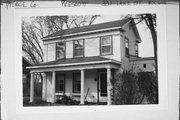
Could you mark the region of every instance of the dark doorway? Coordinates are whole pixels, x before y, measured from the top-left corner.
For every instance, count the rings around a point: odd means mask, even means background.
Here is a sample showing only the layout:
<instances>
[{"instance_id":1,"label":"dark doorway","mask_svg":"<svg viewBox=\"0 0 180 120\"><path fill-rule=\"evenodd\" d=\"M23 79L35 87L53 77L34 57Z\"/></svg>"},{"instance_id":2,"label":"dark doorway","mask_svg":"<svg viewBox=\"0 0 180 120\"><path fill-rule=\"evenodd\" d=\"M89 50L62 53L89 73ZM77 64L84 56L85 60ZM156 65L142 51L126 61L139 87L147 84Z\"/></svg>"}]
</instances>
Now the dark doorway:
<instances>
[{"instance_id":1,"label":"dark doorway","mask_svg":"<svg viewBox=\"0 0 180 120\"><path fill-rule=\"evenodd\" d=\"M107 75L104 71L103 73L99 73L99 77L100 91L100 96L101 96L104 97L102 96L106 97L107 95Z\"/></svg>"}]
</instances>

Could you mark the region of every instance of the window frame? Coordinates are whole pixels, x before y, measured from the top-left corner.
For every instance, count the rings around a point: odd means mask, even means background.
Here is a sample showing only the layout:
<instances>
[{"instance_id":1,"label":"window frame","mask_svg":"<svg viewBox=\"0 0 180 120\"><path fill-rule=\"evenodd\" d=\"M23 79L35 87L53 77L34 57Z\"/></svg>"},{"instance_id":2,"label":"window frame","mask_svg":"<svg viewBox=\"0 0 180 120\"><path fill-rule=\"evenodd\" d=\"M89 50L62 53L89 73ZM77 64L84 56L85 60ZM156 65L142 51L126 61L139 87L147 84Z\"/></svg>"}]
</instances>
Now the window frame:
<instances>
[{"instance_id":1,"label":"window frame","mask_svg":"<svg viewBox=\"0 0 180 120\"><path fill-rule=\"evenodd\" d=\"M77 40L73 40L73 58L81 57L85 57L84 56L85 50L84 52L85 48L85 44L84 39L79 39ZM75 41L79 41L82 40L83 42L82 41L83 45L82 51L83 49L82 55L78 56L75 56L75 51L77 48L75 50Z\"/></svg>"},{"instance_id":2,"label":"window frame","mask_svg":"<svg viewBox=\"0 0 180 120\"><path fill-rule=\"evenodd\" d=\"M100 54L101 56L108 55L112 55L113 53L113 44L112 35L109 35L105 36L101 36L100 39ZM103 45L104 46L110 46L110 52L108 53L102 53L102 37L103 39L105 37L109 37L110 39L110 45Z\"/></svg>"},{"instance_id":3,"label":"window frame","mask_svg":"<svg viewBox=\"0 0 180 120\"><path fill-rule=\"evenodd\" d=\"M60 41L63 42L64 42L64 47L65 45L64 50L64 58L59 59L61 58L57 58L57 44L59 43L61 42L56 42L55 45L56 43L55 55L56 53L56 60L66 59L66 41Z\"/></svg>"},{"instance_id":4,"label":"window frame","mask_svg":"<svg viewBox=\"0 0 180 120\"><path fill-rule=\"evenodd\" d=\"M65 93L65 81L66 77L64 73L56 73L55 87L55 92L58 93ZM63 80L63 91L57 91L57 77L58 75L62 75L64 79ZM59 88L61 84L62 83L59 83Z\"/></svg>"},{"instance_id":5,"label":"window frame","mask_svg":"<svg viewBox=\"0 0 180 120\"><path fill-rule=\"evenodd\" d=\"M73 73L73 90L72 88L73 93L80 93L81 91L81 73L79 72L75 72L77 73ZM79 83L80 89L79 87L80 91L77 91L76 88L77 86L75 85L78 85L76 76L79 75L80 77Z\"/></svg>"},{"instance_id":6,"label":"window frame","mask_svg":"<svg viewBox=\"0 0 180 120\"><path fill-rule=\"evenodd\" d=\"M125 56L129 58L130 55L130 53L129 53L129 39L127 37L125 37ZM128 48L126 47L126 43L127 43ZM127 50L128 50L128 51ZM128 52L128 53L127 52Z\"/></svg>"}]
</instances>

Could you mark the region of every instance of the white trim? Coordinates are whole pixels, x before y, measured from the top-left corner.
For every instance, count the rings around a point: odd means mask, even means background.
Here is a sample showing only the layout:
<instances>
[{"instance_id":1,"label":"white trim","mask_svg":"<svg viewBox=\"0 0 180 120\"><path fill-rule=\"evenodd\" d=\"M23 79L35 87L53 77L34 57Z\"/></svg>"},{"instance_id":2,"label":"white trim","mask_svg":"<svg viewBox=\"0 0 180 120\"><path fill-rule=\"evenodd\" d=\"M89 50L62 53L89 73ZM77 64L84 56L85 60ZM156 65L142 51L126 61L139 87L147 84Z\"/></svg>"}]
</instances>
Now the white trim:
<instances>
[{"instance_id":1,"label":"white trim","mask_svg":"<svg viewBox=\"0 0 180 120\"><path fill-rule=\"evenodd\" d=\"M33 102L34 100L34 75L35 74L31 73L30 84L30 102Z\"/></svg>"},{"instance_id":2,"label":"white trim","mask_svg":"<svg viewBox=\"0 0 180 120\"><path fill-rule=\"evenodd\" d=\"M59 67L45 68L35 69L31 69L31 71L35 72L33 73L46 72L51 72L52 70L57 71L72 71L79 70L77 71L84 69L84 70L88 69L88 70L92 69L96 69L109 68L119 69L121 64L116 65L114 64L109 63L106 63L102 64L93 64L85 65L75 66L77 67L73 66Z\"/></svg>"},{"instance_id":3,"label":"white trim","mask_svg":"<svg viewBox=\"0 0 180 120\"><path fill-rule=\"evenodd\" d=\"M67 37L77 35L75 36L80 35L90 33L98 32L110 30L121 29L119 28L124 29L121 27L114 27L112 28L108 28L104 29L96 30L85 32L76 33L65 35L53 37L46 38L42 38L43 42L45 40L54 39L62 37Z\"/></svg>"},{"instance_id":4,"label":"white trim","mask_svg":"<svg viewBox=\"0 0 180 120\"><path fill-rule=\"evenodd\" d=\"M112 104L111 97L111 92L112 88L111 79L112 75L111 70L110 68L107 68L107 105L111 105Z\"/></svg>"},{"instance_id":5,"label":"white trim","mask_svg":"<svg viewBox=\"0 0 180 120\"><path fill-rule=\"evenodd\" d=\"M112 62L118 64L122 63L117 61L111 60L107 60L105 61L91 62L77 63L63 64L49 65L39 66L35 66L27 67L27 69L31 69L35 68L33 69L41 68L54 67L60 67L67 66L80 65L93 64L107 63Z\"/></svg>"},{"instance_id":6,"label":"white trim","mask_svg":"<svg viewBox=\"0 0 180 120\"><path fill-rule=\"evenodd\" d=\"M100 34L93 36L95 35L92 35L89 37L88 38L86 34L85 36L83 35L82 34L81 38L76 38L72 37L71 39L71 37L69 38L61 39L67 42L76 40L80 39L84 39L85 41L92 38L98 38L103 36L107 36L111 35L114 36L118 35L123 36L121 32L119 33L110 33L106 32L106 33L102 35L98 35ZM52 39L54 40L44 41L43 40L43 44L46 45L50 43L54 43L59 42L59 39ZM75 37L77 37L76 35Z\"/></svg>"},{"instance_id":7,"label":"white trim","mask_svg":"<svg viewBox=\"0 0 180 120\"><path fill-rule=\"evenodd\" d=\"M80 93L81 92L80 100L80 104L84 104L85 97L84 99L85 92L84 94L85 90L84 91L85 87L85 75L84 70L85 69L81 70L81 77L80 75L81 78L81 82L80 80L81 86L80 85L81 89Z\"/></svg>"},{"instance_id":8,"label":"white trim","mask_svg":"<svg viewBox=\"0 0 180 120\"><path fill-rule=\"evenodd\" d=\"M112 52L113 47L112 49L113 44L112 46L113 41L112 36L105 36L101 37L100 38L100 50L101 48L100 53L102 55L107 55L112 54L113 50ZM110 44L104 45L102 45L103 41L103 39L101 38L108 38L106 37L110 38L108 39L110 42ZM102 51L102 47L104 47L105 46L110 46L110 51L108 52L104 52Z\"/></svg>"},{"instance_id":9,"label":"white trim","mask_svg":"<svg viewBox=\"0 0 180 120\"><path fill-rule=\"evenodd\" d=\"M55 94L56 84L55 86L56 82L56 72L54 70L52 73L52 101L50 102L55 103Z\"/></svg>"}]
</instances>

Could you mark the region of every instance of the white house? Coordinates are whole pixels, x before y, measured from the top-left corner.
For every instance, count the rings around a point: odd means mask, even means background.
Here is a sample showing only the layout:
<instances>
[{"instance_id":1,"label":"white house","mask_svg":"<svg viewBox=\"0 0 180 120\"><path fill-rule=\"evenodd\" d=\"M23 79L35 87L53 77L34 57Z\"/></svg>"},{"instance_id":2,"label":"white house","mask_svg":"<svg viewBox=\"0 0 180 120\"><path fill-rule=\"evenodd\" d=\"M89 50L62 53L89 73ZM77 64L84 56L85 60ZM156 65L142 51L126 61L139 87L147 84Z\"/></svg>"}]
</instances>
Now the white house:
<instances>
[{"instance_id":1,"label":"white house","mask_svg":"<svg viewBox=\"0 0 180 120\"><path fill-rule=\"evenodd\" d=\"M80 101L81 104L84 104L85 99L90 102L106 102L109 106L111 103L111 99L112 89L111 79L113 79L114 75L121 67L124 64L128 65L130 60L130 55L138 57L138 45L141 41L141 39L133 19L130 18L126 19L87 26L75 28L59 31L53 34L47 36L43 38L44 50L44 63L28 67L31 71L30 102L34 101L34 92L33 73L44 73L42 99L46 101L54 103L56 100L56 95L62 95L64 94Z\"/></svg>"},{"instance_id":2,"label":"white house","mask_svg":"<svg viewBox=\"0 0 180 120\"><path fill-rule=\"evenodd\" d=\"M133 64L135 68L136 66L136 69L141 71L148 72L155 72L155 62L154 57L148 57L140 58L142 57L138 57L134 58L130 58L130 62L132 66Z\"/></svg>"}]
</instances>

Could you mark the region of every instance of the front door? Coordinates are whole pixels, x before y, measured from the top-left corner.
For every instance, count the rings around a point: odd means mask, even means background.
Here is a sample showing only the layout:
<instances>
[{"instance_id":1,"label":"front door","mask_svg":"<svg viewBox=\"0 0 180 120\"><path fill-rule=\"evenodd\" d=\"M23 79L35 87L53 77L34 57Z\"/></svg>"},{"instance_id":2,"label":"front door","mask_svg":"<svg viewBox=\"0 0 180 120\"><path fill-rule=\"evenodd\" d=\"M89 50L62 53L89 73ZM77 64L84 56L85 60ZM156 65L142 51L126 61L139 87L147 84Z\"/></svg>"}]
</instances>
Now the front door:
<instances>
[{"instance_id":1,"label":"front door","mask_svg":"<svg viewBox=\"0 0 180 120\"><path fill-rule=\"evenodd\" d=\"M107 76L106 72L103 72L99 74L99 87L100 95L100 99L106 98L107 96ZM105 100L103 100L103 101L104 101ZM101 101L102 101L102 100L101 100Z\"/></svg>"}]
</instances>

